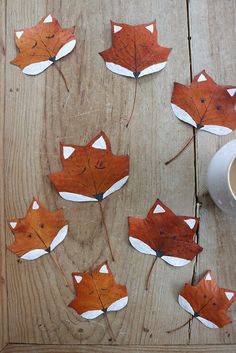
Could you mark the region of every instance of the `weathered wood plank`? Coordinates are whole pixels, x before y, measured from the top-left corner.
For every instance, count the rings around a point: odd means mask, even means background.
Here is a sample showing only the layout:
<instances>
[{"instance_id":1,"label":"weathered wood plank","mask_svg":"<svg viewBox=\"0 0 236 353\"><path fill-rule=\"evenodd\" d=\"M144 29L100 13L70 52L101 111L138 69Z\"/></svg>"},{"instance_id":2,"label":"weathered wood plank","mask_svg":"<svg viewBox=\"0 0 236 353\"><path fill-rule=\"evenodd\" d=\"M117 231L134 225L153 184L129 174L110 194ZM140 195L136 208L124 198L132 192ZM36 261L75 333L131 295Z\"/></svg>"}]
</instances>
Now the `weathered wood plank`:
<instances>
[{"instance_id":1,"label":"weathered wood plank","mask_svg":"<svg viewBox=\"0 0 236 353\"><path fill-rule=\"evenodd\" d=\"M148 0L143 7L143 1L119 1L94 0L91 7L91 1L28 1L18 0L7 2L7 63L16 53L12 29L35 24L40 17L51 11L59 18L64 27L76 24L77 46L75 51L59 63L68 81L70 94L66 92L64 85L56 70L52 67L46 72L37 77L26 77L15 67L7 65L6 129L5 146L8 152L5 171L6 183L6 208L8 217L23 216L33 195L38 196L49 208L63 207L70 224L70 235L56 251L69 280L71 271L91 269L110 256L105 246L104 232L98 207L94 204L74 204L61 200L47 178L47 174L61 169L59 158L59 142L85 144L102 128L111 139L114 152L121 154L129 152L131 160L131 177L127 186L104 202L108 226L117 261L111 265L117 280L127 284L130 296L128 308L116 314L110 314L110 320L117 339L117 344L185 344L188 339L188 328L169 336L164 332L171 326L180 325L188 316L176 303L178 290L192 277L192 265L179 269L172 268L159 260L152 277L150 291L144 292L145 277L152 261L150 257L140 254L130 247L127 238L127 216L145 217L152 204L158 196L178 214L194 215L194 178L193 145L185 152L184 161L188 168L181 161L165 168L163 162L190 137L193 131L183 128L181 124L174 125L174 117L169 104L174 80L183 82L189 76L186 7L185 1L173 0L164 1ZM108 343L109 337L103 317L87 322L66 307L73 296L63 283L49 256L44 257L32 263L23 262L19 264L13 254L8 253L7 261L8 277L9 324L10 342L49 343ZM111 45L110 19L133 24L147 22L157 17L161 45L174 48L166 69L160 73L140 79L138 87L138 97L134 117L129 129L125 128L121 120L130 113L134 92L134 80L115 75L108 71L98 53ZM7 244L13 241L9 231Z\"/></svg>"},{"instance_id":2,"label":"weathered wood plank","mask_svg":"<svg viewBox=\"0 0 236 353\"><path fill-rule=\"evenodd\" d=\"M234 353L236 349L236 345L193 345L189 346L183 345L176 345L170 346L162 345L156 346L132 345L128 346L100 345L27 345L23 344L21 345L11 344L6 347L3 353L26 353L30 352L35 353L97 353L161 353L205 353L203 352L212 353Z\"/></svg>"},{"instance_id":3,"label":"weathered wood plank","mask_svg":"<svg viewBox=\"0 0 236 353\"><path fill-rule=\"evenodd\" d=\"M218 149L228 141L236 138L236 132L224 137L219 137L204 132L200 132L197 137L197 171L198 197L202 205L200 212L201 221L200 232L200 244L205 248L198 260L196 277L199 278L207 269L211 269L217 278L220 285L226 288L236 289L236 275L235 268L236 258L235 247L236 243L235 218L229 217L222 213L213 203L207 191L206 182L207 169L211 158ZM203 1L192 0L190 3L190 11L192 46L192 52L193 74L197 74L200 70L205 69L219 84L235 84L236 70L235 65L236 59L235 28L236 2L233 0L222 1L218 0L201 0ZM221 330L209 330L195 320L192 326L191 333L191 342L199 344L222 343L236 343L236 324L235 322ZM236 304L230 309L229 314L233 320L236 320Z\"/></svg>"},{"instance_id":4,"label":"weathered wood plank","mask_svg":"<svg viewBox=\"0 0 236 353\"><path fill-rule=\"evenodd\" d=\"M5 206L4 197L4 138L4 125L5 93L5 49L6 51L5 42L5 1L1 1L0 4L0 78L1 76L0 83L0 235L0 300L0 350L7 344L8 338L7 304L6 281L5 249L5 211L4 204Z\"/></svg>"}]
</instances>

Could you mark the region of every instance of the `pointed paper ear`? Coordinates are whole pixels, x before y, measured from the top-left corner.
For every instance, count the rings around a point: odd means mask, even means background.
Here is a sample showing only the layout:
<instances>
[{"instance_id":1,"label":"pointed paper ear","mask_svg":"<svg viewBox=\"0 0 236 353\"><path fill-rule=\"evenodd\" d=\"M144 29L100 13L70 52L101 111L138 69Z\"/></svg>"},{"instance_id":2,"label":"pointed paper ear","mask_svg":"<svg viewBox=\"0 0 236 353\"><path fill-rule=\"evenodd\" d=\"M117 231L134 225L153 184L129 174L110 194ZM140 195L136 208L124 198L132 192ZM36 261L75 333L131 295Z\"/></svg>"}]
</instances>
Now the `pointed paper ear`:
<instances>
[{"instance_id":1,"label":"pointed paper ear","mask_svg":"<svg viewBox=\"0 0 236 353\"><path fill-rule=\"evenodd\" d=\"M20 39L22 36L24 32L23 30L18 30L20 31L15 31L15 36L18 38L16 39Z\"/></svg>"},{"instance_id":2,"label":"pointed paper ear","mask_svg":"<svg viewBox=\"0 0 236 353\"><path fill-rule=\"evenodd\" d=\"M236 89L236 88L230 88L228 89L227 90L228 94L232 97L235 95Z\"/></svg>"},{"instance_id":3,"label":"pointed paper ear","mask_svg":"<svg viewBox=\"0 0 236 353\"><path fill-rule=\"evenodd\" d=\"M227 291L229 290L225 291L225 294L228 300L230 301L235 297L235 293L232 291Z\"/></svg>"},{"instance_id":4,"label":"pointed paper ear","mask_svg":"<svg viewBox=\"0 0 236 353\"><path fill-rule=\"evenodd\" d=\"M211 271L208 271L205 275L204 277L205 281L211 281L213 279Z\"/></svg>"},{"instance_id":5,"label":"pointed paper ear","mask_svg":"<svg viewBox=\"0 0 236 353\"><path fill-rule=\"evenodd\" d=\"M154 32L156 29L156 20L154 20L154 21L145 26L145 27L149 32L154 33Z\"/></svg>"},{"instance_id":6,"label":"pointed paper ear","mask_svg":"<svg viewBox=\"0 0 236 353\"><path fill-rule=\"evenodd\" d=\"M40 206L37 200L34 199L31 206L32 210L38 210Z\"/></svg>"},{"instance_id":7,"label":"pointed paper ear","mask_svg":"<svg viewBox=\"0 0 236 353\"><path fill-rule=\"evenodd\" d=\"M73 153L75 150L75 148L71 146L63 146L62 144L62 154L64 159L68 159Z\"/></svg>"},{"instance_id":8,"label":"pointed paper ear","mask_svg":"<svg viewBox=\"0 0 236 353\"><path fill-rule=\"evenodd\" d=\"M104 264L104 266L103 264L99 270L100 273L104 273L105 274L109 273L109 270L107 264Z\"/></svg>"},{"instance_id":9,"label":"pointed paper ear","mask_svg":"<svg viewBox=\"0 0 236 353\"><path fill-rule=\"evenodd\" d=\"M100 132L95 138L90 141L88 145L92 147L92 148L106 150L111 150L111 147L110 142L108 138L105 134L104 132Z\"/></svg>"},{"instance_id":10,"label":"pointed paper ear","mask_svg":"<svg viewBox=\"0 0 236 353\"><path fill-rule=\"evenodd\" d=\"M193 218L187 218L189 219L184 219L184 222L188 225L190 229L194 229L195 226L197 222L197 219Z\"/></svg>"},{"instance_id":11,"label":"pointed paper ear","mask_svg":"<svg viewBox=\"0 0 236 353\"><path fill-rule=\"evenodd\" d=\"M123 28L121 24L118 24L112 21L111 20L112 32L113 33L117 33L123 29L121 28Z\"/></svg>"},{"instance_id":12,"label":"pointed paper ear","mask_svg":"<svg viewBox=\"0 0 236 353\"><path fill-rule=\"evenodd\" d=\"M83 277L81 275L77 274L73 274L73 277L77 284L78 282L78 284L82 281Z\"/></svg>"},{"instance_id":13,"label":"pointed paper ear","mask_svg":"<svg viewBox=\"0 0 236 353\"><path fill-rule=\"evenodd\" d=\"M173 214L174 216L174 213L163 203L158 199L157 200L154 204L150 210L148 214L148 216L152 217L154 215L165 214L167 211L169 216Z\"/></svg>"},{"instance_id":14,"label":"pointed paper ear","mask_svg":"<svg viewBox=\"0 0 236 353\"><path fill-rule=\"evenodd\" d=\"M53 22L53 18L51 14L48 15L48 17L47 15L43 21L43 23L49 23Z\"/></svg>"},{"instance_id":15,"label":"pointed paper ear","mask_svg":"<svg viewBox=\"0 0 236 353\"><path fill-rule=\"evenodd\" d=\"M11 230L14 230L15 229L17 225L17 221L19 220L16 219L11 219L7 220L9 226Z\"/></svg>"}]
</instances>

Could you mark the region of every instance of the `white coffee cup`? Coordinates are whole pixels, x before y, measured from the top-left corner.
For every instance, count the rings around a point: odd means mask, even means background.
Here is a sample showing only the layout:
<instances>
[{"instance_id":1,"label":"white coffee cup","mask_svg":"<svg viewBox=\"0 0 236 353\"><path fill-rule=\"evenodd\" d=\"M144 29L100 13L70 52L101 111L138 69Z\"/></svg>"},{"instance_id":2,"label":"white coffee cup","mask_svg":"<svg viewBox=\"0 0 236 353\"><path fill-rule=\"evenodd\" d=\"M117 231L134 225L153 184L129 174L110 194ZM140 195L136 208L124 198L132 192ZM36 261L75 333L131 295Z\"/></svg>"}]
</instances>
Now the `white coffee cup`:
<instances>
[{"instance_id":1,"label":"white coffee cup","mask_svg":"<svg viewBox=\"0 0 236 353\"><path fill-rule=\"evenodd\" d=\"M207 182L209 192L213 200L220 209L226 213L232 215L236 216L236 139L224 145L213 157L208 167Z\"/></svg>"}]
</instances>

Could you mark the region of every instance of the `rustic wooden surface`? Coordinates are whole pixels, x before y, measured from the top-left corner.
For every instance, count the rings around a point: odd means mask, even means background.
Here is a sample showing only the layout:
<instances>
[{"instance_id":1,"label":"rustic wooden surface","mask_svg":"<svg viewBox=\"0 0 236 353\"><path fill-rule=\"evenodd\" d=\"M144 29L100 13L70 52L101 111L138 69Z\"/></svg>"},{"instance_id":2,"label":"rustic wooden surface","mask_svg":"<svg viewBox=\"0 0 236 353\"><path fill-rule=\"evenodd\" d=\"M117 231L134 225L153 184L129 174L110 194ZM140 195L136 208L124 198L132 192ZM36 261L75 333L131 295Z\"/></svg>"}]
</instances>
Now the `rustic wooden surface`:
<instances>
[{"instance_id":1,"label":"rustic wooden surface","mask_svg":"<svg viewBox=\"0 0 236 353\"><path fill-rule=\"evenodd\" d=\"M70 272L77 270L92 270L110 255L107 250L99 209L96 204L76 204L64 201L59 197L47 178L48 174L61 169L59 158L59 142L85 144L102 128L111 139L113 151L118 154L129 153L131 161L130 181L124 188L103 202L117 262L110 264L118 282L127 284L129 295L129 305L121 312L108 314L117 339L116 346L111 348L105 321L101 318L87 322L66 306L74 296L65 286L50 257L45 256L33 262L18 263L16 257L7 251L6 263L4 257L5 247L2 243L0 255L1 266L0 349L5 345L8 331L10 344L4 352L12 352L128 352L189 352L190 348L176 345L195 344L190 352L230 352L235 350L236 336L236 323L221 330L208 330L195 319L192 325L170 335L164 333L168 328L178 326L187 320L188 316L177 304L177 294L185 282L195 281L210 267L223 287L236 288L235 257L235 220L224 215L215 207L207 193L205 178L208 163L217 149L227 141L234 138L235 134L220 138L203 132L196 137L196 149L193 144L174 162L166 167L163 163L176 152L192 134L192 128L176 120L169 105L174 81L190 83L190 54L192 59L191 69L194 75L204 68L221 84L232 84L235 77L234 19L236 2L232 0L191 0L188 12L185 0L155 0L141 1L109 0L47 0L8 0L4 11L5 1L1 0L1 26L6 15L6 36L1 29L1 40L5 45L5 59L0 58L1 81L0 109L5 109L5 118L0 121L4 136L2 140L1 158L4 175L1 179L1 242L4 242L5 217L23 217L33 196L37 197L52 210L63 207L70 224L70 234L55 252L70 282ZM157 263L151 279L149 292L144 291L145 277L152 261L149 256L140 254L129 245L127 237L127 216L145 217L149 209L158 196L178 214L194 215L197 209L197 203L203 203L200 209L201 223L198 239L204 251L192 264L180 269L173 268L161 261ZM129 115L134 93L134 80L116 75L107 70L98 53L111 45L110 19L131 24L146 22L155 18L158 24L160 44L173 48L166 68L160 73L140 78L134 118L128 130L124 127L123 118ZM64 27L76 24L77 45L75 51L58 63L67 78L70 89L69 95L56 69L52 67L37 77L27 77L8 62L17 54L13 34L14 29L35 25L39 19L50 12L57 16ZM4 286L5 262L7 273L7 306ZM7 245L13 241L12 233L7 229ZM231 318L236 319L236 306L230 310ZM52 345L63 344L60 349ZM217 343L221 346L204 346ZM191 35L190 53L188 42ZM7 325L6 306L9 320ZM70 346L80 344L81 348ZM5 72L5 86L3 78Z\"/></svg>"}]
</instances>

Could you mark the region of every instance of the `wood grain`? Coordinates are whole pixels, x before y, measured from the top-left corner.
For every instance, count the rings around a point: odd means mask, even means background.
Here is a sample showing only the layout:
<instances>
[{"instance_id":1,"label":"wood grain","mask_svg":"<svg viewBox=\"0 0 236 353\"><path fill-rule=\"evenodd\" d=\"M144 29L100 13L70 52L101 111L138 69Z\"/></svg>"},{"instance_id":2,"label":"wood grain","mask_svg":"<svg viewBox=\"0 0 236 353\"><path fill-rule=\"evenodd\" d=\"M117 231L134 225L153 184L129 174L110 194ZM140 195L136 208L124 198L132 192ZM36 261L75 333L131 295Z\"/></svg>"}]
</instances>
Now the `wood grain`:
<instances>
[{"instance_id":1,"label":"wood grain","mask_svg":"<svg viewBox=\"0 0 236 353\"><path fill-rule=\"evenodd\" d=\"M236 256L235 248L236 244L236 222L235 217L228 217L215 206L207 191L206 181L207 169L210 161L216 151L223 145L236 137L236 133L234 132L224 137L220 137L204 132L200 132L197 137L197 143L196 147L197 157L196 169L197 177L197 193L198 199L202 206L200 210L201 223L199 236L200 244L205 249L200 255L197 263L195 279L199 279L206 270L211 269L215 275L220 286L224 288L236 289L236 274L235 270ZM200 70L205 69L220 85L235 84L236 72L235 62L236 62L235 24L236 14L236 1L205 0L201 1L193 0L190 4L191 33L193 74L196 75ZM191 343L202 343L206 344L227 343L236 343L236 323L227 326L221 330L206 330L204 326L198 324L195 319L191 331ZM235 322L236 317L236 305L234 304L229 311L229 314Z\"/></svg>"},{"instance_id":2,"label":"wood grain","mask_svg":"<svg viewBox=\"0 0 236 353\"><path fill-rule=\"evenodd\" d=\"M176 305L177 292L192 275L192 265L177 270L158 260L152 278L150 292L144 290L145 278L153 258L138 253L129 245L127 237L127 216L144 217L158 196L178 214L192 215L194 211L194 179L193 146L185 154L186 169L179 162L166 169L163 162L193 133L180 125L174 130L170 129L174 118L169 105L173 80L182 81L189 75L188 58L186 8L184 1L148 1L148 6L143 7L143 1L115 1L95 0L92 7L90 1L28 1L18 0L7 2L7 64L16 53L12 30L24 26L34 25L40 17L51 11L57 16L64 27L76 24L77 47L73 53L60 61L60 67L67 78L70 90L68 94L58 73L53 67L37 77L26 77L15 67L7 65L7 92L11 91L6 98L6 124L5 139L8 151L6 170L6 211L8 217L22 217L33 195L37 196L50 208L63 207L70 224L70 234L56 252L69 280L71 271L92 269L109 256L105 243L105 237L97 204L76 204L61 200L47 178L48 173L61 170L59 158L59 142L81 144L86 143L102 128L110 138L114 152L121 154L129 152L131 160L131 177L127 186L104 202L105 211L117 262L111 266L118 281L127 285L131 297L127 309L110 315L110 320L119 344L129 344L186 343L188 339L187 329L180 334L169 335L164 332L171 326L181 324L188 315ZM82 319L67 306L73 296L65 286L48 255L31 263L27 262L17 263L15 256L8 252L7 267L10 274L8 280L9 324L10 342L47 343L108 343L109 338L104 319L100 318L89 322ZM157 17L160 43L165 46L174 48L166 68L161 73L144 77L139 81L135 114L129 129L125 128L122 119L131 112L135 80L115 75L108 71L98 53L111 45L110 19L134 24L146 22ZM13 240L8 233L8 244ZM176 139L175 145L167 142ZM177 308L173 318L173 307Z\"/></svg>"},{"instance_id":3,"label":"wood grain","mask_svg":"<svg viewBox=\"0 0 236 353\"><path fill-rule=\"evenodd\" d=\"M6 5L6 61L0 56L0 109L5 109L5 120L1 120L0 130L5 129L0 158L4 163L4 172L0 182L1 200L1 224L2 229L0 258L1 272L5 277L4 219L11 217L23 217L33 196L38 197L51 211L62 206L69 223L69 237L54 251L70 282L72 271L91 271L107 258L118 283L126 283L129 294L129 303L126 309L108 315L117 340L115 345L111 347L105 321L102 317L91 321L83 320L67 306L74 295L66 286L49 255L32 262L17 262L17 258L8 251L6 258L9 324L9 340L12 344L7 346L3 353L33 353L76 352L84 353L137 352L201 352L214 353L235 352L236 346L235 323L222 330L208 330L195 319L192 325L170 335L165 331L180 325L189 317L177 304L177 296L184 283L195 280L210 267L222 286L235 289L235 220L224 215L213 204L206 190L205 177L209 160L220 146L235 137L235 133L221 139L206 133L198 134L195 152L193 144L172 164L165 166L164 162L176 153L192 135L192 128L175 119L171 110L170 102L174 80L186 84L190 82L190 69L187 22L190 21L192 67L194 74L204 68L221 84L233 84L235 53L233 45L233 27L235 12L235 1L191 0L187 18L186 0L150 0L144 1L109 0L7 0ZM106 219L117 261L111 264L99 208L96 204L75 204L61 199L47 178L48 174L60 170L59 142L85 145L99 130L104 130L111 140L113 152L119 154L130 153L130 180L124 188L104 201ZM176 269L159 260L152 274L149 292L144 291L146 275L152 262L152 257L138 253L128 243L127 216L145 217L157 196L177 214L195 215L196 200L202 202L199 238L204 250L195 262L183 268ZM98 53L111 45L110 20L135 24L151 21L157 18L160 45L173 48L167 66L162 72L141 78L138 82L137 99L134 116L129 128L125 129L124 118L129 116L133 101L135 84L134 80L116 75L107 70ZM17 68L8 63L17 53L13 33L14 29L33 26L50 11L57 16L63 28L76 25L77 46L72 53L60 61L59 65L67 80L70 90L68 95L61 77L53 66L37 77L26 76ZM6 292L1 282L0 319L6 318ZM0 325L0 342L6 343L6 329ZM7 246L14 240L12 234L7 230ZM236 320L235 305L229 313ZM0 34L4 39L4 17ZM1 21L4 13L4 1L1 5ZM2 183L5 177L5 191Z\"/></svg>"},{"instance_id":4,"label":"wood grain","mask_svg":"<svg viewBox=\"0 0 236 353\"><path fill-rule=\"evenodd\" d=\"M7 344L8 340L8 328L7 305L6 276L6 263L5 254L6 250L5 243L5 221L4 198L4 143L3 139L4 135L4 115L5 83L5 19L5 1L1 1L0 4L0 78L1 76L0 83L0 206L0 249L0 350Z\"/></svg>"},{"instance_id":5,"label":"wood grain","mask_svg":"<svg viewBox=\"0 0 236 353\"><path fill-rule=\"evenodd\" d=\"M56 353L114 353L180 353L178 352L185 353L235 353L236 345L194 345L189 346L183 345L174 345L170 346L162 345L156 346L132 345L128 346L94 345L27 345L23 344L21 345L11 344L6 347L6 349L1 353Z\"/></svg>"}]
</instances>

